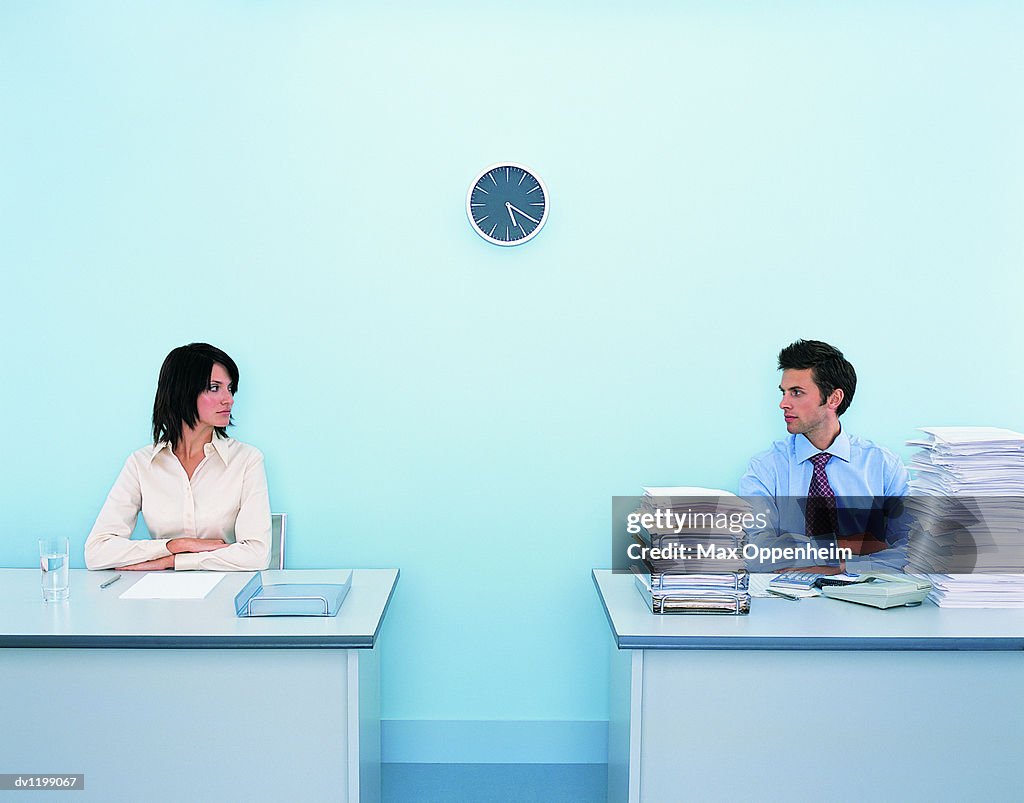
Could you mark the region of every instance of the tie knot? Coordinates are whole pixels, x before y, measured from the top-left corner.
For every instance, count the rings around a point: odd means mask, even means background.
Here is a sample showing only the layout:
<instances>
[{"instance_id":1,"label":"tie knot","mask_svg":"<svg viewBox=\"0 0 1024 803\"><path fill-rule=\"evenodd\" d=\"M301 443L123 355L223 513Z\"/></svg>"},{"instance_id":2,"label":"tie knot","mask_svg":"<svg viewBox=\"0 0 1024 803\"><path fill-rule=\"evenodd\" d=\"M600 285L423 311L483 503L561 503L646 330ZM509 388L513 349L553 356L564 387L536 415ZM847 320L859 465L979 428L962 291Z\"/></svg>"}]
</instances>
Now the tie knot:
<instances>
[{"instance_id":1,"label":"tie knot","mask_svg":"<svg viewBox=\"0 0 1024 803\"><path fill-rule=\"evenodd\" d=\"M823 469L830 459L832 455L828 453L822 452L814 455L810 458L816 469Z\"/></svg>"}]
</instances>

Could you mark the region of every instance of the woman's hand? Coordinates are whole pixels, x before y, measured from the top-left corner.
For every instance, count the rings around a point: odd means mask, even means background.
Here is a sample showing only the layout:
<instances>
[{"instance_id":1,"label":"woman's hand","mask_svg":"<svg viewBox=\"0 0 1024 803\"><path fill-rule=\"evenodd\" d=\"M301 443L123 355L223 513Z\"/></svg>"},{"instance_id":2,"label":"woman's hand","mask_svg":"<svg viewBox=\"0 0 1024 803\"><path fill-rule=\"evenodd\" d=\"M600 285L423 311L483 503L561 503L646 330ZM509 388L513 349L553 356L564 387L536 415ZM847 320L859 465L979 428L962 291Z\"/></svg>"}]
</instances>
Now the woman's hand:
<instances>
[{"instance_id":1,"label":"woman's hand","mask_svg":"<svg viewBox=\"0 0 1024 803\"><path fill-rule=\"evenodd\" d=\"M139 563L118 567L117 570L122 571L148 571L170 569L174 569L174 555L169 555L163 557Z\"/></svg>"},{"instance_id":2,"label":"woman's hand","mask_svg":"<svg viewBox=\"0 0 1024 803\"><path fill-rule=\"evenodd\" d=\"M172 554L185 553L194 553L217 550L229 545L221 539L208 539L198 538L182 537L169 540L165 546Z\"/></svg>"}]
</instances>

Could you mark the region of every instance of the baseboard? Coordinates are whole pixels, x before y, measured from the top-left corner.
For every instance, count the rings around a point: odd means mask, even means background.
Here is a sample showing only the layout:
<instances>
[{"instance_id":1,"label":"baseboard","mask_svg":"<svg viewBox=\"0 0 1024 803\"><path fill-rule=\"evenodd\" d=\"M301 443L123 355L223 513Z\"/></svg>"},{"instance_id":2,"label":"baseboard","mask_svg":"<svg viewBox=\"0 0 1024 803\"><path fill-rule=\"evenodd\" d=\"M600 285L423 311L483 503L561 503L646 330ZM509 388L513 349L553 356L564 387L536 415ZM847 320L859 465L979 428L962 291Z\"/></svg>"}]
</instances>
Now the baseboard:
<instances>
[{"instance_id":1,"label":"baseboard","mask_svg":"<svg viewBox=\"0 0 1024 803\"><path fill-rule=\"evenodd\" d=\"M602 764L607 762L607 721L503 721L381 720L381 758L385 763L469 764L478 763L493 764Z\"/></svg>"}]
</instances>

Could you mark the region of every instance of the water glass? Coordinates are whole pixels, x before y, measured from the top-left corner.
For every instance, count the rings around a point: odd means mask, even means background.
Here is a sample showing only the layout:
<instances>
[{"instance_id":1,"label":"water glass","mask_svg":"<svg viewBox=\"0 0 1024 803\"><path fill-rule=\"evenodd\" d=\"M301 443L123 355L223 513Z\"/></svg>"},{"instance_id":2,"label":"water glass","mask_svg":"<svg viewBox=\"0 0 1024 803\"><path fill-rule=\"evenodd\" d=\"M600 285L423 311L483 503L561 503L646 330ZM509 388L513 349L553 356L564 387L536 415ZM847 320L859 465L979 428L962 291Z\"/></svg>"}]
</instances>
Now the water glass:
<instances>
[{"instance_id":1,"label":"water glass","mask_svg":"<svg viewBox=\"0 0 1024 803\"><path fill-rule=\"evenodd\" d=\"M39 539L39 546L42 590L44 602L58 602L67 600L69 596L69 543L67 537L50 537Z\"/></svg>"}]
</instances>

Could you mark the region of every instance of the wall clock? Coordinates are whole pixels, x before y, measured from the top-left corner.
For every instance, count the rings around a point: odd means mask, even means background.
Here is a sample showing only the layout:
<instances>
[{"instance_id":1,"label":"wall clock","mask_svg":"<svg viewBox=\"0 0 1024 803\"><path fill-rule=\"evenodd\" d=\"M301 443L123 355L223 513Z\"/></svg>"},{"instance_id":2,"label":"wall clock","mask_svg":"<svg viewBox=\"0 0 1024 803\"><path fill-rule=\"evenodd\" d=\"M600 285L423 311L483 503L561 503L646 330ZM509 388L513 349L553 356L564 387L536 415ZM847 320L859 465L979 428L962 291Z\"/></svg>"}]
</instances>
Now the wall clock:
<instances>
[{"instance_id":1,"label":"wall clock","mask_svg":"<svg viewBox=\"0 0 1024 803\"><path fill-rule=\"evenodd\" d=\"M526 167L513 163L499 163L484 169L471 184L467 194L466 209L471 226L484 239L496 245L509 246L522 244L536 236L547 220L550 206L547 190L542 180Z\"/></svg>"}]
</instances>

